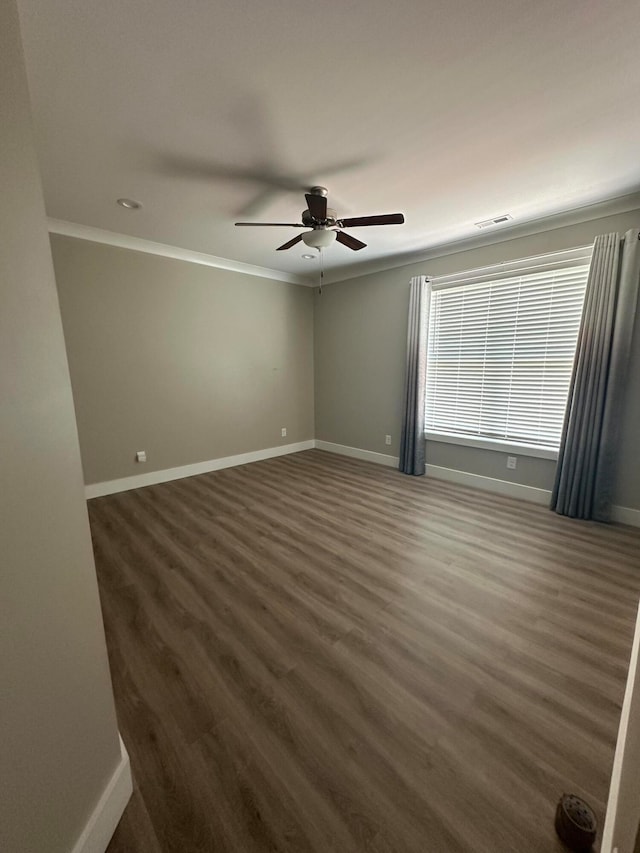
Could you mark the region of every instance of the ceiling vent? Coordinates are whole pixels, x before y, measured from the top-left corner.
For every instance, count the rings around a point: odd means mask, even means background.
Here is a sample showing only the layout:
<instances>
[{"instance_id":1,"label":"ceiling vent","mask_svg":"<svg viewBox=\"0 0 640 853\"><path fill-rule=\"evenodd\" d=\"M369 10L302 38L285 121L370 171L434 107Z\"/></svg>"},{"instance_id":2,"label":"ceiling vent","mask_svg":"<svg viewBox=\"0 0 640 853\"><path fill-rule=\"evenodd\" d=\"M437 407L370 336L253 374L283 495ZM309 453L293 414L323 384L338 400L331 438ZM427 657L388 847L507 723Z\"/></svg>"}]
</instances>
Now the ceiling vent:
<instances>
[{"instance_id":1,"label":"ceiling vent","mask_svg":"<svg viewBox=\"0 0 640 853\"><path fill-rule=\"evenodd\" d=\"M504 214L494 218L475 223L476 227L480 229L483 229L497 225L500 225L509 221L514 218L509 214Z\"/></svg>"}]
</instances>

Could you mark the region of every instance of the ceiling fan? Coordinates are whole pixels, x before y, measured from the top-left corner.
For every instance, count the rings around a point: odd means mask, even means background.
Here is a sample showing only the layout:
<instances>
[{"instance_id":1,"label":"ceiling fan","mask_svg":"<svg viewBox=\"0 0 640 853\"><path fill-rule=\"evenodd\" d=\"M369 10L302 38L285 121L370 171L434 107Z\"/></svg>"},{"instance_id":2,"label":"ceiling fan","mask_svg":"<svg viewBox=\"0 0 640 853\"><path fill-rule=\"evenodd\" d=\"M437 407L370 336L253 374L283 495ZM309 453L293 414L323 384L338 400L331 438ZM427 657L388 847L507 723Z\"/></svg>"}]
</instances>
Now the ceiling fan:
<instances>
[{"instance_id":1,"label":"ceiling fan","mask_svg":"<svg viewBox=\"0 0 640 853\"><path fill-rule=\"evenodd\" d=\"M287 250L302 241L308 246L320 250L327 247L336 241L355 251L361 250L366 244L340 229L344 228L394 224L404 224L404 216L400 213L338 219L335 210L328 207L327 197L328 193L326 187L314 186L305 195L308 208L302 212L302 223L275 223L235 222L236 226L283 227L306 228L312 229L295 237L277 248L277 251Z\"/></svg>"}]
</instances>

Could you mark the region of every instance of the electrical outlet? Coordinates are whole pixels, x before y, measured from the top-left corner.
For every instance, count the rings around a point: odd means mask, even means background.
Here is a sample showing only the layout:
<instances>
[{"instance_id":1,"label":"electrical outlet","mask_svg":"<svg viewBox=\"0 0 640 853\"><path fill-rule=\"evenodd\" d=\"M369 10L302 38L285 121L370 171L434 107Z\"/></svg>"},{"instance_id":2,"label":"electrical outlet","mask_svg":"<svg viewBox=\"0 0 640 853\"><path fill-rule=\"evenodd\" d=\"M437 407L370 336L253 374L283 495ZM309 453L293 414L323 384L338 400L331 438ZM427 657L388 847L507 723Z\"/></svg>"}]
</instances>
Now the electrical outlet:
<instances>
[{"instance_id":1,"label":"electrical outlet","mask_svg":"<svg viewBox=\"0 0 640 853\"><path fill-rule=\"evenodd\" d=\"M517 465L517 458L513 456L508 456L506 465L508 469L516 469Z\"/></svg>"},{"instance_id":2,"label":"electrical outlet","mask_svg":"<svg viewBox=\"0 0 640 853\"><path fill-rule=\"evenodd\" d=\"M389 446L390 444L391 446L391 435L388 435L388 433L385 437L385 444Z\"/></svg>"},{"instance_id":3,"label":"electrical outlet","mask_svg":"<svg viewBox=\"0 0 640 853\"><path fill-rule=\"evenodd\" d=\"M286 437L287 435L287 428L285 427L284 426L281 430L281 437Z\"/></svg>"},{"instance_id":4,"label":"electrical outlet","mask_svg":"<svg viewBox=\"0 0 640 853\"><path fill-rule=\"evenodd\" d=\"M135 455L136 457L136 461L139 463L143 463L147 461L146 451L137 451Z\"/></svg>"}]
</instances>

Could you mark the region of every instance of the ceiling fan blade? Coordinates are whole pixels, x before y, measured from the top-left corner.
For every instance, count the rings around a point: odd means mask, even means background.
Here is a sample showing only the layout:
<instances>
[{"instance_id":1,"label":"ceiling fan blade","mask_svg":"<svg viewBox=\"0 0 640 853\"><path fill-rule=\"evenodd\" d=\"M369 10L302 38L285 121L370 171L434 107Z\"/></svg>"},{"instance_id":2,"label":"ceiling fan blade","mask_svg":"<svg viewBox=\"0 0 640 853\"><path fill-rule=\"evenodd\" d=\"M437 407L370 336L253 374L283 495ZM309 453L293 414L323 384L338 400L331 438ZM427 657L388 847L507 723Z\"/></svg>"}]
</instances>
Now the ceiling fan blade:
<instances>
[{"instance_id":1,"label":"ceiling fan blade","mask_svg":"<svg viewBox=\"0 0 640 853\"><path fill-rule=\"evenodd\" d=\"M301 223L271 223L249 222L236 222L235 225L238 226L268 227L297 227L301 228L306 227Z\"/></svg>"},{"instance_id":2,"label":"ceiling fan blade","mask_svg":"<svg viewBox=\"0 0 640 853\"><path fill-rule=\"evenodd\" d=\"M309 211L314 218L318 220L322 220L326 219L327 213L327 197L322 195L308 194L305 195Z\"/></svg>"},{"instance_id":3,"label":"ceiling fan blade","mask_svg":"<svg viewBox=\"0 0 640 853\"><path fill-rule=\"evenodd\" d=\"M277 248L277 251L281 251L286 250L290 248L296 244L302 241L302 236L297 234L294 238L282 245Z\"/></svg>"},{"instance_id":4,"label":"ceiling fan blade","mask_svg":"<svg viewBox=\"0 0 640 853\"><path fill-rule=\"evenodd\" d=\"M404 216L400 213L391 214L368 216L342 219L337 222L340 227L359 227L379 225L400 224L404 224Z\"/></svg>"},{"instance_id":5,"label":"ceiling fan blade","mask_svg":"<svg viewBox=\"0 0 640 853\"><path fill-rule=\"evenodd\" d=\"M365 247L368 245L350 235L337 230L336 235L336 240L351 249L357 251Z\"/></svg>"}]
</instances>

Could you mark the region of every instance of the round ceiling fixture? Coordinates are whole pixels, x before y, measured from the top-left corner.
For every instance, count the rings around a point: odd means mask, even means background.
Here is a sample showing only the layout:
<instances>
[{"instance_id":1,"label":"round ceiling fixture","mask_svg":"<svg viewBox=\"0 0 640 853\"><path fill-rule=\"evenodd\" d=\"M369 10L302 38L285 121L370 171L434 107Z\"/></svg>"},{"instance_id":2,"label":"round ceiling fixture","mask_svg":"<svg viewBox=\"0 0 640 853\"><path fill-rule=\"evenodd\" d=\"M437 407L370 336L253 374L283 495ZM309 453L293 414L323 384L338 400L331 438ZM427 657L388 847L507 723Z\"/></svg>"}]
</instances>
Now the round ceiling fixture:
<instances>
[{"instance_id":1,"label":"round ceiling fixture","mask_svg":"<svg viewBox=\"0 0 640 853\"><path fill-rule=\"evenodd\" d=\"M336 232L328 229L314 229L313 231L302 233L302 239L307 246L318 249L328 248L336 239Z\"/></svg>"},{"instance_id":2,"label":"round ceiling fixture","mask_svg":"<svg viewBox=\"0 0 640 853\"><path fill-rule=\"evenodd\" d=\"M303 254L300 256L304 259L309 260L314 260L315 258L315 256L311 254Z\"/></svg>"},{"instance_id":3,"label":"round ceiling fixture","mask_svg":"<svg viewBox=\"0 0 640 853\"><path fill-rule=\"evenodd\" d=\"M135 200L127 198L117 198L117 204L129 210L137 210L143 207L141 203Z\"/></svg>"}]
</instances>

